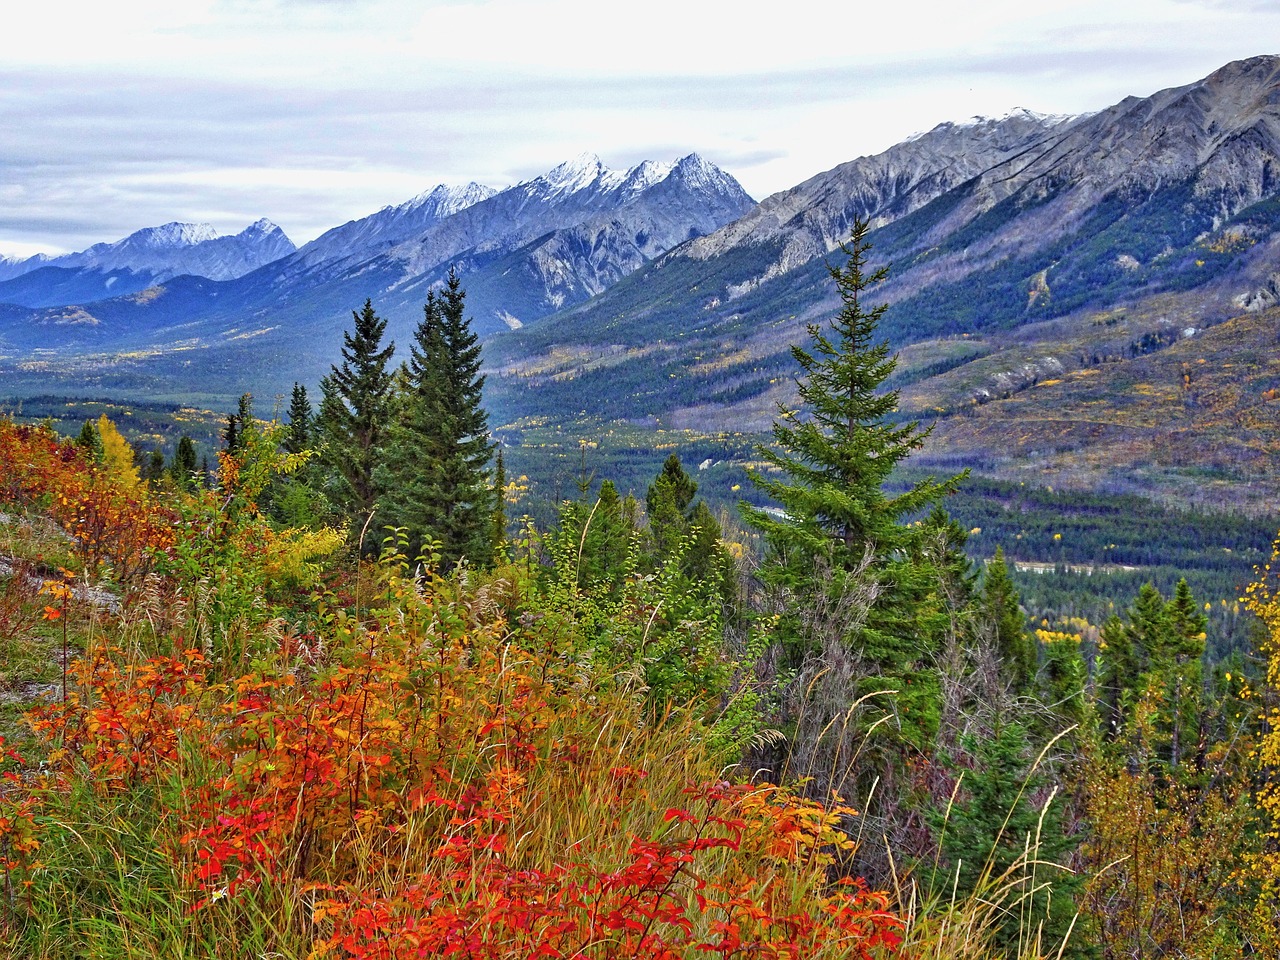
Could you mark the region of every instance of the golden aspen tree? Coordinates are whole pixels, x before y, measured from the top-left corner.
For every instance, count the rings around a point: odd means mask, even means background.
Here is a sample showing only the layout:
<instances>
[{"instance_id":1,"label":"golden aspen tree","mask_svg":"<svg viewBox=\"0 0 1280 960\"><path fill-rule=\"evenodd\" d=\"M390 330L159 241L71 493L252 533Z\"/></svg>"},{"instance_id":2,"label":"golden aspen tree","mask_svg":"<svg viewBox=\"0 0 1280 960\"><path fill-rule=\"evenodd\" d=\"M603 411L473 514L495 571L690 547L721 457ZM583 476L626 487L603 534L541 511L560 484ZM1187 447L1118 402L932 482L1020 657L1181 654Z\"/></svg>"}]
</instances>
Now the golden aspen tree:
<instances>
[{"instance_id":1,"label":"golden aspen tree","mask_svg":"<svg viewBox=\"0 0 1280 960\"><path fill-rule=\"evenodd\" d=\"M1280 571L1280 539L1273 546L1272 559L1258 571L1257 579L1247 588L1243 601L1246 608L1260 619L1266 629L1258 647L1266 663L1266 687L1261 706L1262 735L1255 755L1259 767L1258 780L1261 785L1255 794L1257 806L1263 820L1261 843L1247 859L1260 889L1254 918L1258 929L1271 932L1272 937L1280 927L1280 780L1276 777L1280 769L1280 585L1276 582Z\"/></svg>"},{"instance_id":2,"label":"golden aspen tree","mask_svg":"<svg viewBox=\"0 0 1280 960\"><path fill-rule=\"evenodd\" d=\"M134 452L131 446L108 417L104 413L99 419L97 424L103 452L103 463L106 471L127 492L131 493L137 491L142 481L134 460Z\"/></svg>"}]
</instances>

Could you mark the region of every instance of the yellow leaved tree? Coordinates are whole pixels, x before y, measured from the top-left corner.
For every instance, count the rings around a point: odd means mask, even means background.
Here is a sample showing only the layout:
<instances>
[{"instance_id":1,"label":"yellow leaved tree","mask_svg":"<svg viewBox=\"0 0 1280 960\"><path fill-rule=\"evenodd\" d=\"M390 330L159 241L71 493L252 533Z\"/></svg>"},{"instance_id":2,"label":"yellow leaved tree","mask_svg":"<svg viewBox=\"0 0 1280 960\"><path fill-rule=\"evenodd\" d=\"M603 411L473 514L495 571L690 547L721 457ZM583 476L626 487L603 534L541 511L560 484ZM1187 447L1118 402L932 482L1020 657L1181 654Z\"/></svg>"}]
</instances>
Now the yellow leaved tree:
<instances>
[{"instance_id":1,"label":"yellow leaved tree","mask_svg":"<svg viewBox=\"0 0 1280 960\"><path fill-rule=\"evenodd\" d=\"M137 491L141 486L141 478L134 461L134 452L131 446L108 417L104 414L99 417L97 425L102 445L104 467L125 491L131 493Z\"/></svg>"},{"instance_id":2,"label":"yellow leaved tree","mask_svg":"<svg viewBox=\"0 0 1280 960\"><path fill-rule=\"evenodd\" d=\"M1255 918L1260 930L1280 931L1280 776L1280 693L1280 582L1280 539L1274 544L1271 561L1258 571L1258 578L1246 589L1244 605L1261 620L1265 628L1265 636L1260 642L1260 652L1266 660L1266 690L1263 699L1262 714L1263 732L1256 754L1261 785L1256 794L1257 805L1264 821L1262 842L1248 860L1260 889Z\"/></svg>"}]
</instances>

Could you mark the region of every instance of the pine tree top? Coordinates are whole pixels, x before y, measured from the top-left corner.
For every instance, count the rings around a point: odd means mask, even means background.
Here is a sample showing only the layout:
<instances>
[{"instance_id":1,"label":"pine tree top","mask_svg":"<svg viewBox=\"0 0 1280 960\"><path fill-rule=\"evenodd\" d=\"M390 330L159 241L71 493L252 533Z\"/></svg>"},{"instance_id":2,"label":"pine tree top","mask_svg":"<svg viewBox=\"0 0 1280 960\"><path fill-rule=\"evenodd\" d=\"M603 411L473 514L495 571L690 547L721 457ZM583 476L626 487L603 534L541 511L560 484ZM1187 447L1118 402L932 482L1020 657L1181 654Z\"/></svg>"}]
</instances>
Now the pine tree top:
<instances>
[{"instance_id":1,"label":"pine tree top","mask_svg":"<svg viewBox=\"0 0 1280 960\"><path fill-rule=\"evenodd\" d=\"M769 537L783 534L782 527L806 527L811 547L832 538L851 550L871 542L890 548L902 541L899 520L928 506L956 487L963 474L944 482L924 481L893 497L882 489L897 465L922 445L930 432L914 422L898 424L890 418L897 408L898 391L880 389L897 365L886 341L876 341L876 326L886 306L865 307L865 293L887 276L885 267L867 272L869 223L857 220L850 241L840 247L848 261L842 266L828 265L843 305L828 325L809 324L810 345L791 348L802 373L796 382L801 405L794 409L781 404L773 430L774 448L760 447L760 456L784 476L755 475L754 483L782 505L790 519L784 522L748 510L748 520Z\"/></svg>"}]
</instances>

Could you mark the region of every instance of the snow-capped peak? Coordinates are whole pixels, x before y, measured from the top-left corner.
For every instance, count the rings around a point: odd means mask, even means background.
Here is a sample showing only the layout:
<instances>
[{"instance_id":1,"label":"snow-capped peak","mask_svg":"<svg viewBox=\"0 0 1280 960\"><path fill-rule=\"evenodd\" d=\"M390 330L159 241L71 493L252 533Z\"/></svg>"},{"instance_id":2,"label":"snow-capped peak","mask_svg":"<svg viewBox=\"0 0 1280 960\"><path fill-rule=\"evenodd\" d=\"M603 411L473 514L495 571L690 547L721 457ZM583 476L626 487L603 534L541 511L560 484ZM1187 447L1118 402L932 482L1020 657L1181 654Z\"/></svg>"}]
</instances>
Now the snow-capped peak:
<instances>
[{"instance_id":1,"label":"snow-capped peak","mask_svg":"<svg viewBox=\"0 0 1280 960\"><path fill-rule=\"evenodd\" d=\"M141 245L156 249L168 249L190 246L217 238L218 234L211 224L203 223L199 224L176 222L172 222L160 226L144 228L113 244L101 245L115 247L127 244Z\"/></svg>"},{"instance_id":2,"label":"snow-capped peak","mask_svg":"<svg viewBox=\"0 0 1280 960\"><path fill-rule=\"evenodd\" d=\"M557 166L545 174L528 182L527 186L534 188L550 197L570 195L597 184L606 188L615 186L622 180L622 176L607 168L595 153L585 152L578 156Z\"/></svg>"},{"instance_id":3,"label":"snow-capped peak","mask_svg":"<svg viewBox=\"0 0 1280 960\"><path fill-rule=\"evenodd\" d=\"M479 184L472 181L463 186L449 186L441 184L423 193L396 207L389 207L384 209L406 211L425 208L437 217L449 216L476 203L492 197L497 191L490 187Z\"/></svg>"},{"instance_id":4,"label":"snow-capped peak","mask_svg":"<svg viewBox=\"0 0 1280 960\"><path fill-rule=\"evenodd\" d=\"M725 173L696 153L692 153L677 161L673 168L673 174L680 177L689 187L723 189L730 180ZM736 187L736 181L732 181Z\"/></svg>"},{"instance_id":5,"label":"snow-capped peak","mask_svg":"<svg viewBox=\"0 0 1280 960\"><path fill-rule=\"evenodd\" d=\"M256 236L268 235L276 231L281 231L280 227L268 218L262 218L249 225L236 236L243 238L248 238Z\"/></svg>"},{"instance_id":6,"label":"snow-capped peak","mask_svg":"<svg viewBox=\"0 0 1280 960\"><path fill-rule=\"evenodd\" d=\"M1079 115L1069 114L1048 114L1035 111L1022 107L1015 107L999 117L983 115L974 115L962 121L945 121L926 131L918 131L905 138L903 142L915 142L931 134L944 132L950 130L972 130L978 128L992 128L1011 123L1028 122L1047 128L1078 119Z\"/></svg>"},{"instance_id":7,"label":"snow-capped peak","mask_svg":"<svg viewBox=\"0 0 1280 960\"><path fill-rule=\"evenodd\" d=\"M645 160L629 169L624 175L623 188L633 192L639 192L665 180L672 172L675 164L659 161Z\"/></svg>"}]
</instances>

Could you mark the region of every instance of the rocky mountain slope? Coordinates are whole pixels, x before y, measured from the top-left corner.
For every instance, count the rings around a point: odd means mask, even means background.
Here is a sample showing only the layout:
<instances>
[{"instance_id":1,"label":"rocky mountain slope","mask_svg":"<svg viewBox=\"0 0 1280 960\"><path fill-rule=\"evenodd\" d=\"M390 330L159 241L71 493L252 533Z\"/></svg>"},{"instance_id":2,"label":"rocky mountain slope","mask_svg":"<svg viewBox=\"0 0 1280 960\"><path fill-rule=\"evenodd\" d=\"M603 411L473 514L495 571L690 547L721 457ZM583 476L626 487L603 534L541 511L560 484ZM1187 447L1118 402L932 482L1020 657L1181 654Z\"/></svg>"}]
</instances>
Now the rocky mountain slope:
<instances>
[{"instance_id":1,"label":"rocky mountain slope","mask_svg":"<svg viewBox=\"0 0 1280 960\"><path fill-rule=\"evenodd\" d=\"M881 330L897 345L943 336L969 337L1173 291L1201 289L1222 314L1238 303L1273 303L1276 205L1280 180L1280 58L1264 57L1228 65L1202 81L1142 99L1131 98L1091 116L1067 120L1018 112L1001 120L943 125L880 154L843 165L766 200L744 218L667 254L583 306L491 344L489 357L497 370L512 379L512 413L538 406L566 409L585 394L604 353L637 369L637 382L678 381L678 389L621 398L609 411L661 417L727 391L726 409L755 394L776 392L779 370L789 369L788 345L803 336L803 323L830 313L835 305L825 269L856 215L875 222L873 259L890 266L890 280L877 293L892 305Z\"/></svg>"}]
</instances>

